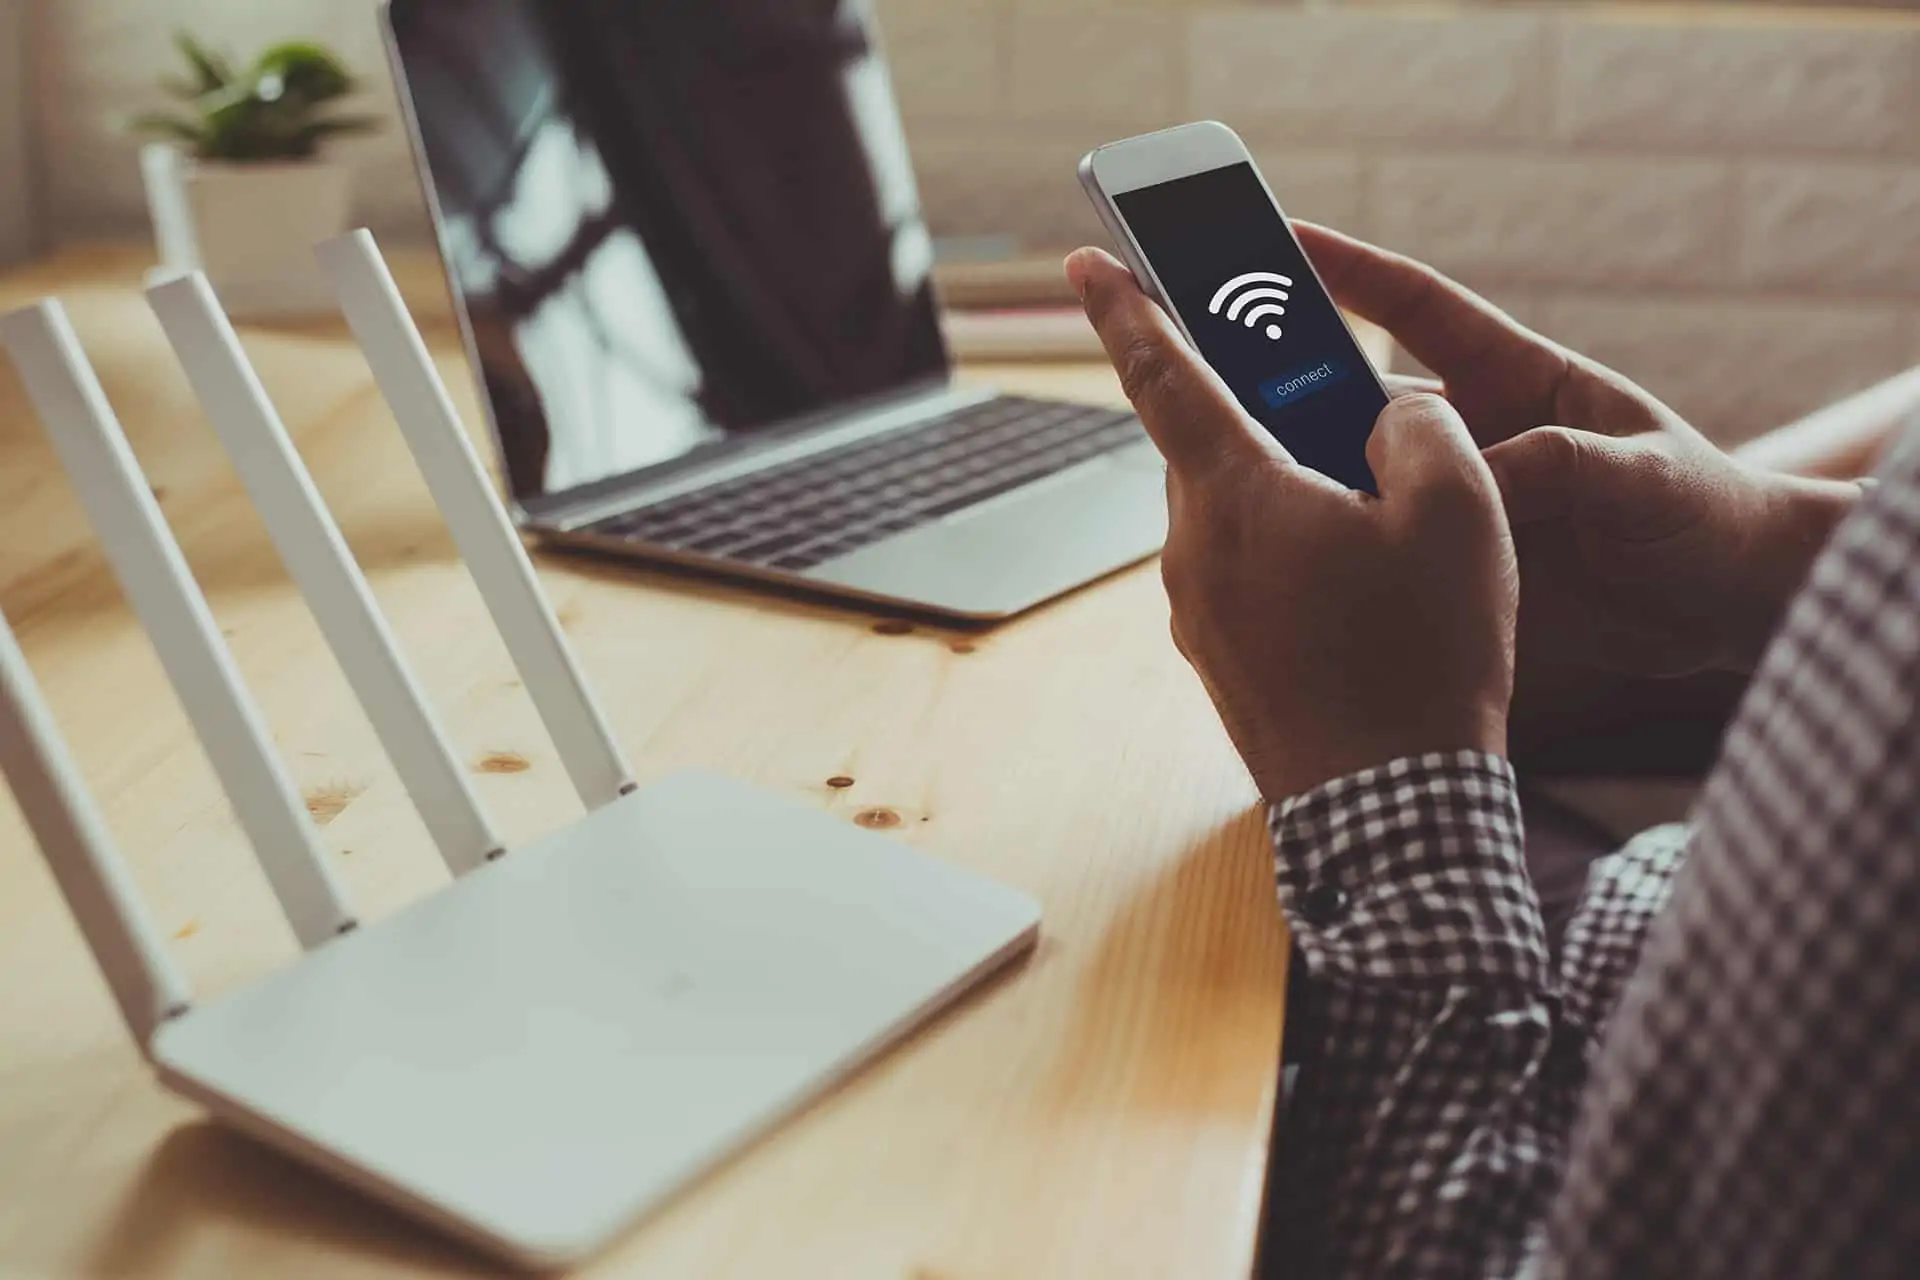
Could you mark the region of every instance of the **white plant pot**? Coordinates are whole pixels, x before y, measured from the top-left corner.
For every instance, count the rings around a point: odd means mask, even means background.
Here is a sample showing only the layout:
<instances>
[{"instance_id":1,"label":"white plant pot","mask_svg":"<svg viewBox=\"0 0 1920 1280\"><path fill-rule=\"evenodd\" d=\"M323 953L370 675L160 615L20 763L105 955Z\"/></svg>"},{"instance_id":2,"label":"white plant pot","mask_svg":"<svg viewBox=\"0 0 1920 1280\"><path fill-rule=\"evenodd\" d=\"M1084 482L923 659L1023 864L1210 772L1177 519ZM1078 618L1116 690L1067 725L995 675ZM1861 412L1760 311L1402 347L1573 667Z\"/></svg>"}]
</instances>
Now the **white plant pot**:
<instances>
[{"instance_id":1,"label":"white plant pot","mask_svg":"<svg viewBox=\"0 0 1920 1280\"><path fill-rule=\"evenodd\" d=\"M142 151L142 164L160 257L159 274L170 277L198 269L206 272L227 310L237 317L295 316L328 309L334 303L314 260L313 245L348 230L351 199L351 169L328 159L243 164L199 161L165 145L150 145Z\"/></svg>"}]
</instances>

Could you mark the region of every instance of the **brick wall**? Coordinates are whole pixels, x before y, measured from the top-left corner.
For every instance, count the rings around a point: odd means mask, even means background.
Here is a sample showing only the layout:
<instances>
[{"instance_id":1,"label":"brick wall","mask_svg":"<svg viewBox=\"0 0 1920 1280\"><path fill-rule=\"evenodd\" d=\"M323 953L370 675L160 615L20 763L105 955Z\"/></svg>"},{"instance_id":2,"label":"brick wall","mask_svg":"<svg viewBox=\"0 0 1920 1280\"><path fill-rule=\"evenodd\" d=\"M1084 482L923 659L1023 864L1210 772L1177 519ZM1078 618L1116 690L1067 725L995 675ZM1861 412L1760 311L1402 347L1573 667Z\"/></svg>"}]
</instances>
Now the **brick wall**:
<instances>
[{"instance_id":1,"label":"brick wall","mask_svg":"<svg viewBox=\"0 0 1920 1280\"><path fill-rule=\"evenodd\" d=\"M1509 8L1303 8L1224 0L877 0L931 218L941 233L1012 231L1039 247L1099 238L1072 172L1079 154L1101 140L1198 116L1224 118L1247 136L1290 212L1335 224L1435 261L1539 327L1636 375L1723 439L1741 438L1920 359L1920 19L1896 14L1677 7L1528 12ZM46 6L35 64L52 224L72 235L130 230L142 217L137 171L112 119L145 102L173 27L185 24L245 50L284 33L328 38L368 71L382 66L371 0L289 0L241 7L225 0L60 0ZM406 156L392 136L350 145L362 179L362 216L388 232L418 232L420 213Z\"/></svg>"},{"instance_id":2,"label":"brick wall","mask_svg":"<svg viewBox=\"0 0 1920 1280\"><path fill-rule=\"evenodd\" d=\"M930 206L943 231L1013 228L1034 244L1099 238L1072 177L1072 163L1087 146L1120 133L1207 115L1231 122L1248 140L1289 212L1326 221L1432 261L1473 284L1528 322L1637 376L1725 441L1749 435L1920 360L1920 21L1903 15L1713 9L1569 11L1157 6L1137 15L1107 6L1076 15L1004 5L881 0L895 71Z\"/></svg>"}]
</instances>

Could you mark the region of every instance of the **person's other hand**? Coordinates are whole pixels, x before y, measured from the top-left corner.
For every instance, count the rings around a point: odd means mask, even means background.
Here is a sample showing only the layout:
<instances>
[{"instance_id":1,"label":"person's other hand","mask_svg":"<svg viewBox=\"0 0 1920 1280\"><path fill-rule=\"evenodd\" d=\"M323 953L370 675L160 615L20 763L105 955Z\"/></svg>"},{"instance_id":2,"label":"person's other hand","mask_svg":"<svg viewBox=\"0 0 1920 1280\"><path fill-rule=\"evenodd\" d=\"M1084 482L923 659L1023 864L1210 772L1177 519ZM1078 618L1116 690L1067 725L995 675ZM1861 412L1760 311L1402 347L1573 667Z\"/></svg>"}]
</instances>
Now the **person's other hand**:
<instances>
[{"instance_id":1,"label":"person's other hand","mask_svg":"<svg viewBox=\"0 0 1920 1280\"><path fill-rule=\"evenodd\" d=\"M1413 356L1437 375L1472 432L1500 484L1520 552L1522 595L1515 718L1517 725L1586 699L1624 680L1750 668L1830 528L1856 495L1852 486L1794 479L1744 465L1714 446L1654 396L1620 374L1527 329L1476 295L1422 264L1318 227L1299 224L1301 242L1338 303L1384 327Z\"/></svg>"},{"instance_id":2,"label":"person's other hand","mask_svg":"<svg viewBox=\"0 0 1920 1280\"><path fill-rule=\"evenodd\" d=\"M1263 795L1276 800L1362 768L1429 751L1467 749L1504 753L1517 590L1513 548L1493 478L1453 407L1434 395L1397 398L1381 416L1367 451L1381 490L1378 499L1357 493L1299 465L1243 409L1119 262L1101 251L1082 248L1068 259L1067 271L1148 432L1167 459L1170 527L1162 561L1176 642L1199 674Z\"/></svg>"}]
</instances>

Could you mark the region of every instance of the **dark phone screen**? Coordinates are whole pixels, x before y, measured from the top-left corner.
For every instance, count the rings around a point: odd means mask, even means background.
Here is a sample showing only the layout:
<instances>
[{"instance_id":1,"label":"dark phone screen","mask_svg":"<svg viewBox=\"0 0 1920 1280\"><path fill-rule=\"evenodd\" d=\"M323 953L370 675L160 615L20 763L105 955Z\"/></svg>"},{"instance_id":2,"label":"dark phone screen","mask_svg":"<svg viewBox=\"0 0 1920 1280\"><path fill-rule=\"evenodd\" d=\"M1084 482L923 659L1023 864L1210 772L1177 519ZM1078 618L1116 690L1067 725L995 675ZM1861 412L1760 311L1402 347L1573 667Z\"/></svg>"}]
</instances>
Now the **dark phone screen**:
<instances>
[{"instance_id":1,"label":"dark phone screen","mask_svg":"<svg viewBox=\"0 0 1920 1280\"><path fill-rule=\"evenodd\" d=\"M1243 162L1116 195L1114 202L1199 350L1247 409L1300 462L1356 490L1378 492L1364 449L1387 396L1250 164Z\"/></svg>"}]
</instances>

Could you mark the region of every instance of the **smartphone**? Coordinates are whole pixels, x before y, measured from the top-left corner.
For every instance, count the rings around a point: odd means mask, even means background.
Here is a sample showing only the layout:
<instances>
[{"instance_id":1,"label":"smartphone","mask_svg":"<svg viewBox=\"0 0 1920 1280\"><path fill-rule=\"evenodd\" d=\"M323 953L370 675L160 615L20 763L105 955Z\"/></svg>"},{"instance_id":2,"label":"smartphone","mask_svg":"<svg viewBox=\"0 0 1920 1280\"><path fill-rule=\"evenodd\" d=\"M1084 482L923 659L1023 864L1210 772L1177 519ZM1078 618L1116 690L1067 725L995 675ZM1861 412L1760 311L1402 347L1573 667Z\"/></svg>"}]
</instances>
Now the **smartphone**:
<instances>
[{"instance_id":1,"label":"smartphone","mask_svg":"<svg viewBox=\"0 0 1920 1280\"><path fill-rule=\"evenodd\" d=\"M1351 488L1378 493L1364 449L1389 394L1317 275L1242 140L1224 124L1207 120L1124 140L1096 148L1080 161L1080 180L1138 282L1165 307L1185 336L1253 416L1300 462Z\"/></svg>"}]
</instances>

